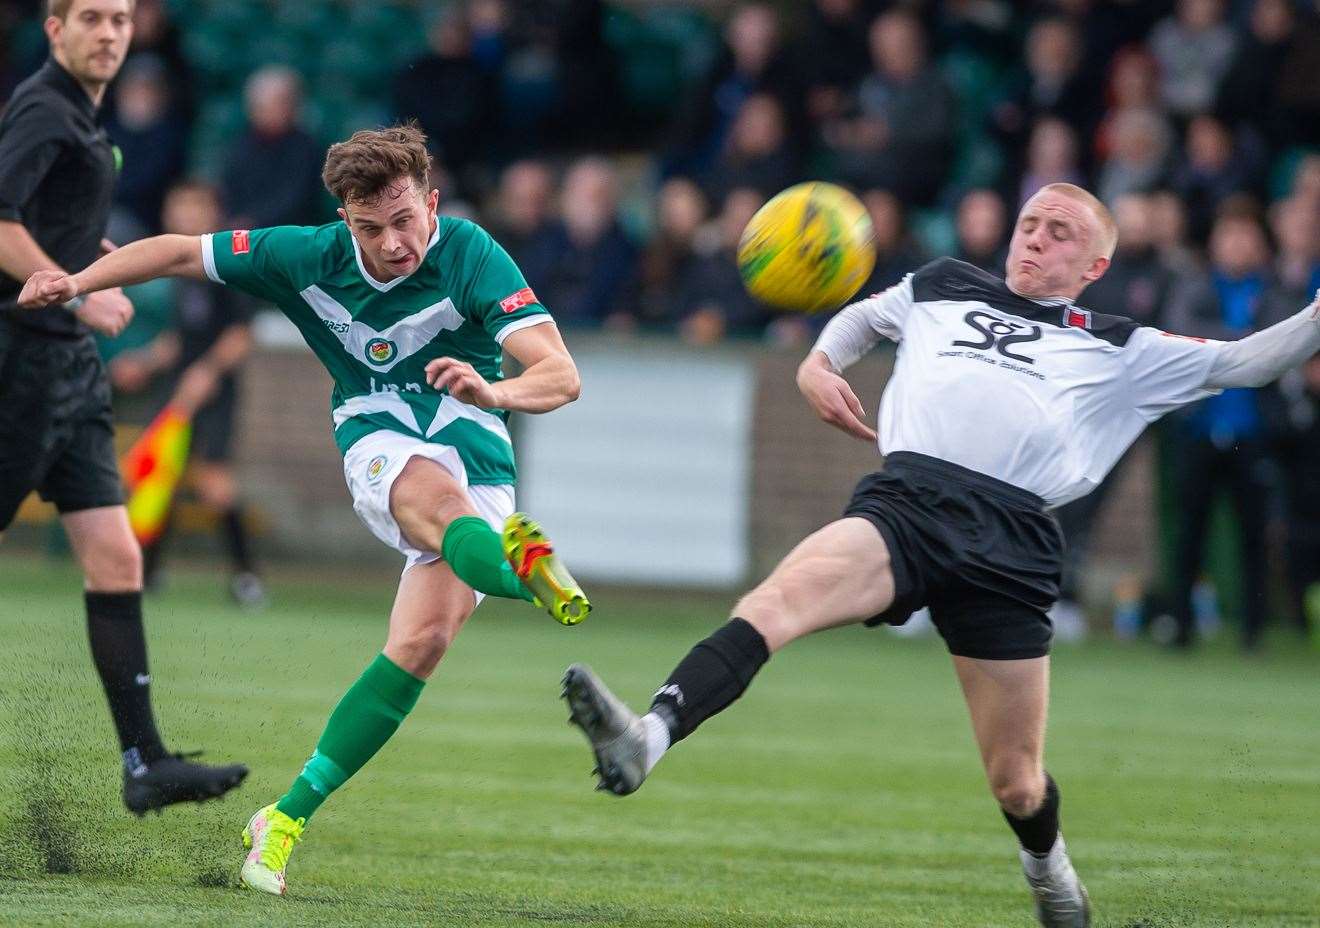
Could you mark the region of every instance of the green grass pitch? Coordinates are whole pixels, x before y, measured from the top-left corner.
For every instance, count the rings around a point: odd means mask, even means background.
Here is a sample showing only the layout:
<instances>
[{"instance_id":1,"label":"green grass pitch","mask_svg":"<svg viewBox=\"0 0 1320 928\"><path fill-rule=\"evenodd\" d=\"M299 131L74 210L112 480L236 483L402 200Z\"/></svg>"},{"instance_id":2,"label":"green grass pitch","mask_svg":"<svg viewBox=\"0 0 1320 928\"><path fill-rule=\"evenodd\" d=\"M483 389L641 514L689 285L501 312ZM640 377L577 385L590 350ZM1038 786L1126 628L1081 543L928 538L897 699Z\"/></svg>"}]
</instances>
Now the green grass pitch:
<instances>
[{"instance_id":1,"label":"green grass pitch","mask_svg":"<svg viewBox=\"0 0 1320 928\"><path fill-rule=\"evenodd\" d=\"M768 664L746 699L673 751L640 794L621 800L592 792L589 755L558 697L559 674L572 659L588 660L627 698L640 705L690 644L721 620L726 599L602 592L587 624L565 630L529 607L489 602L464 631L398 736L318 814L291 863L289 898L260 897L235 888L240 829L252 811L280 794L307 755L332 704L379 647L393 583L384 575L276 583L272 609L254 616L229 609L213 576L191 573L148 604L154 685L163 731L174 749L205 747L211 760L242 759L254 772L236 796L137 820L121 809L110 723L86 654L78 580L71 571L6 555L0 579L0 925L615 926L867 926L975 928L1033 925L1013 841L986 790L949 661L936 641L904 641L878 631L848 628L799 642ZM1062 787L1064 831L1096 907L1097 927L1320 926L1320 654L1282 649L1261 657L1243 660L1224 645L1186 657L1100 644L1056 653L1048 763Z\"/></svg>"}]
</instances>

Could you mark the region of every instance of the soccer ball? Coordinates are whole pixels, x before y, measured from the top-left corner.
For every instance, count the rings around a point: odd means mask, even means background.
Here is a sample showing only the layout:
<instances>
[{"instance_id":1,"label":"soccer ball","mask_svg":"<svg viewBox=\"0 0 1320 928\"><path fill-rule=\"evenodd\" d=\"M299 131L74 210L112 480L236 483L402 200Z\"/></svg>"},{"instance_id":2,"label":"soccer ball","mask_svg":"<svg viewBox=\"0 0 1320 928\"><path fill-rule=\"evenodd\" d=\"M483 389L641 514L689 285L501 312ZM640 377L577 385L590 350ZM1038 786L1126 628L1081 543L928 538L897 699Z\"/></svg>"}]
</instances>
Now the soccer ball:
<instances>
[{"instance_id":1,"label":"soccer ball","mask_svg":"<svg viewBox=\"0 0 1320 928\"><path fill-rule=\"evenodd\" d=\"M741 237L737 254L738 268L747 291L759 300L777 308L809 313L837 308L858 291L871 274L875 261L874 238L871 220L863 204L847 190L829 183L810 182L791 186L768 201L752 216Z\"/></svg>"}]
</instances>

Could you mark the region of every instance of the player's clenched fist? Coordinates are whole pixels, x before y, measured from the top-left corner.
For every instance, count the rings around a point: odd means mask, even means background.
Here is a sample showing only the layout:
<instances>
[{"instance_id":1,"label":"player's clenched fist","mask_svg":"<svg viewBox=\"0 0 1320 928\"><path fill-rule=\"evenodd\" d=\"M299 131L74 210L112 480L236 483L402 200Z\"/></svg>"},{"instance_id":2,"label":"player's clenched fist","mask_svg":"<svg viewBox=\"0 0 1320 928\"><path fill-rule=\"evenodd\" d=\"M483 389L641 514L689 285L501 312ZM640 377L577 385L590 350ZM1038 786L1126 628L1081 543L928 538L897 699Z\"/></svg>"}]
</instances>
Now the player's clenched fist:
<instances>
[{"instance_id":1,"label":"player's clenched fist","mask_svg":"<svg viewBox=\"0 0 1320 928\"><path fill-rule=\"evenodd\" d=\"M83 304L75 311L75 315L85 324L96 331L110 337L119 335L132 319L134 311L133 304L118 287L87 295Z\"/></svg>"},{"instance_id":2,"label":"player's clenched fist","mask_svg":"<svg viewBox=\"0 0 1320 928\"><path fill-rule=\"evenodd\" d=\"M428 383L437 390L447 390L450 395L462 402L483 408L495 408L500 406L493 387L469 363L448 357L440 357L429 362L425 369Z\"/></svg>"}]
</instances>

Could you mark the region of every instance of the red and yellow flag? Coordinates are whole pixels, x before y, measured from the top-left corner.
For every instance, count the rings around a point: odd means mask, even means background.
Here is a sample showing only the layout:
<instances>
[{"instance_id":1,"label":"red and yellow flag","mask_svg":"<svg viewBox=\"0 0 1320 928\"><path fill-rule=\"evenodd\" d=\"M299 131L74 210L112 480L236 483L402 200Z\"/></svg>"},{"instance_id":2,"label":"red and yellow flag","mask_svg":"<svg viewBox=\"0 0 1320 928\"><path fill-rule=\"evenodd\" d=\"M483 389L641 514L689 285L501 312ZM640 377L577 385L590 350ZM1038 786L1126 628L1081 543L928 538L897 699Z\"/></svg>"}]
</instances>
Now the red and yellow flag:
<instances>
[{"instance_id":1,"label":"red and yellow flag","mask_svg":"<svg viewBox=\"0 0 1320 928\"><path fill-rule=\"evenodd\" d=\"M174 494L187 462L192 426L189 418L173 407L166 407L140 436L121 461L121 472L129 493L127 509L131 527L140 544L147 545L158 539L165 528Z\"/></svg>"}]
</instances>

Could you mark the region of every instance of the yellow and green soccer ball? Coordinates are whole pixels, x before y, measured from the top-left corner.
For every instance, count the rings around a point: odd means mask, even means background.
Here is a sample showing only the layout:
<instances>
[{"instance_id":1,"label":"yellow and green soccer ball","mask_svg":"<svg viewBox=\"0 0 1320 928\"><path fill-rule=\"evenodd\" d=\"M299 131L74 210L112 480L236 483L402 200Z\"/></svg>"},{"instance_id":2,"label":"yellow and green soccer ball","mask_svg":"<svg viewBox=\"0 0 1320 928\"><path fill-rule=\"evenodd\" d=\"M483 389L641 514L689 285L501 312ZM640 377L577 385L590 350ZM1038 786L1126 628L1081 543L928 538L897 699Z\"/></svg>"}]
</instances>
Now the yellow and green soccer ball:
<instances>
[{"instance_id":1,"label":"yellow and green soccer ball","mask_svg":"<svg viewBox=\"0 0 1320 928\"><path fill-rule=\"evenodd\" d=\"M787 188L764 204L749 222L742 235L737 252L738 268L747 291L759 300L780 309L811 313L837 308L854 295L871 275L875 261L872 222L863 204L847 190L829 183L809 182Z\"/></svg>"}]
</instances>

